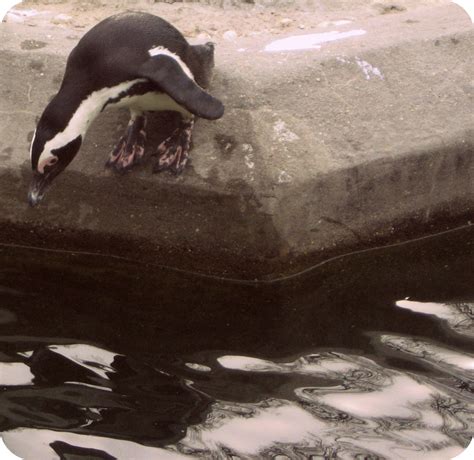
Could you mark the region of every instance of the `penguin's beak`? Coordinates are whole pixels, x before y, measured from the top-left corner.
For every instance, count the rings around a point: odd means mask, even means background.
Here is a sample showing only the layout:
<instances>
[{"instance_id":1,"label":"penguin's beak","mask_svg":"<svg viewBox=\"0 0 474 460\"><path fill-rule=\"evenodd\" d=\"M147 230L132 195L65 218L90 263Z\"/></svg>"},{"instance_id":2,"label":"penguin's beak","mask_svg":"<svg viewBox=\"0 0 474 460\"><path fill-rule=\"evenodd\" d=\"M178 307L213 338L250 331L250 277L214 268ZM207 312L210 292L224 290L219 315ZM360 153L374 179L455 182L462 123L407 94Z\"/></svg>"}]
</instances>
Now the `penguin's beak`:
<instances>
[{"instance_id":1,"label":"penguin's beak","mask_svg":"<svg viewBox=\"0 0 474 460\"><path fill-rule=\"evenodd\" d=\"M46 190L50 182L47 175L40 174L35 172L29 189L28 200L30 206L33 207L37 205L43 198Z\"/></svg>"}]
</instances>

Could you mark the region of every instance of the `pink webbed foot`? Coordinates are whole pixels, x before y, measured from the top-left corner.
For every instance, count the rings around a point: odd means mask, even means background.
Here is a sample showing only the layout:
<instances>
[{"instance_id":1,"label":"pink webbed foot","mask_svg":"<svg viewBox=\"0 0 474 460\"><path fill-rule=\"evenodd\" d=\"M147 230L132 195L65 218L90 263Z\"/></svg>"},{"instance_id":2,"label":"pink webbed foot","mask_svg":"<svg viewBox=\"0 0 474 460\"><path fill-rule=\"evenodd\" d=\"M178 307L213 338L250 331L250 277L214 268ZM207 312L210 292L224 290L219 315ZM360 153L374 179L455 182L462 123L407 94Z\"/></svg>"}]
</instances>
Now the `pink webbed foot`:
<instances>
[{"instance_id":1,"label":"pink webbed foot","mask_svg":"<svg viewBox=\"0 0 474 460\"><path fill-rule=\"evenodd\" d=\"M193 119L189 120L184 120L180 122L180 126L170 136L159 145L155 155L158 156L158 161L153 168L153 172L156 173L168 170L176 175L180 174L184 169L188 161L191 142L192 131L194 123Z\"/></svg>"},{"instance_id":2,"label":"pink webbed foot","mask_svg":"<svg viewBox=\"0 0 474 460\"><path fill-rule=\"evenodd\" d=\"M117 145L111 154L105 166L114 169L120 173L124 173L129 170L135 165L140 163L144 155L146 138L146 134L145 130L146 124L146 118L142 114L131 119L128 125L125 135L121 137Z\"/></svg>"}]
</instances>

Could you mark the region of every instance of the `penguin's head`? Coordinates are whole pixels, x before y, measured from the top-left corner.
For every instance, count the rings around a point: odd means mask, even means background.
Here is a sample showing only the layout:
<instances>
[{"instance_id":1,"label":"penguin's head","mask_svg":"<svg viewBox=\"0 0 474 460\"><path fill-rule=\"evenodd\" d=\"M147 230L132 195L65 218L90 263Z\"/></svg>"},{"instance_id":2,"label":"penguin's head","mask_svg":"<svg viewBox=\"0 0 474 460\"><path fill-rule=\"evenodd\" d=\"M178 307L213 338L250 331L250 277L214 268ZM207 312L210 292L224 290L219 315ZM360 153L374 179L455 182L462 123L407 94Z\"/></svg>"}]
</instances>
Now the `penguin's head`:
<instances>
[{"instance_id":1,"label":"penguin's head","mask_svg":"<svg viewBox=\"0 0 474 460\"><path fill-rule=\"evenodd\" d=\"M29 190L28 201L31 206L36 206L42 199L47 189L55 177L59 175L69 164L75 156L79 150L82 142L82 135L76 135L69 129L64 129L61 123L55 123L53 118L48 117L47 111L45 111L42 116L39 122L32 140L30 151L31 164L33 172L33 178Z\"/></svg>"},{"instance_id":2,"label":"penguin's head","mask_svg":"<svg viewBox=\"0 0 474 460\"><path fill-rule=\"evenodd\" d=\"M214 50L215 46L213 42L208 42L201 45L195 45L190 48L193 50L193 58L191 61L192 72L196 81L202 88L206 88L209 86L212 76L214 65Z\"/></svg>"}]
</instances>

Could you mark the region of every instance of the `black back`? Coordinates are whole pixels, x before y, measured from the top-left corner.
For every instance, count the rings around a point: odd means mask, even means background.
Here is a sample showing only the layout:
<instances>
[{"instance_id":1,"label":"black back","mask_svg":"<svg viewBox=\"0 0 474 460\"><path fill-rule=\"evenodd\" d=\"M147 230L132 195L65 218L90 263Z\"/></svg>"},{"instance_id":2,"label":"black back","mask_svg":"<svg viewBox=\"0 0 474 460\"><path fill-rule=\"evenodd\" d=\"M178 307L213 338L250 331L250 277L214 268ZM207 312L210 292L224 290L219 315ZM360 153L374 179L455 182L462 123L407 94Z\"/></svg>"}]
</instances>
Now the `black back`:
<instances>
[{"instance_id":1,"label":"black back","mask_svg":"<svg viewBox=\"0 0 474 460\"><path fill-rule=\"evenodd\" d=\"M163 46L176 54L188 65L190 46L180 32L166 21L158 17L147 13L128 12L112 16L97 24L85 34L71 53L68 59L63 84L73 83L87 86L91 92L100 88L114 86L124 81L137 78L136 70L151 57L147 51L157 46Z\"/></svg>"}]
</instances>

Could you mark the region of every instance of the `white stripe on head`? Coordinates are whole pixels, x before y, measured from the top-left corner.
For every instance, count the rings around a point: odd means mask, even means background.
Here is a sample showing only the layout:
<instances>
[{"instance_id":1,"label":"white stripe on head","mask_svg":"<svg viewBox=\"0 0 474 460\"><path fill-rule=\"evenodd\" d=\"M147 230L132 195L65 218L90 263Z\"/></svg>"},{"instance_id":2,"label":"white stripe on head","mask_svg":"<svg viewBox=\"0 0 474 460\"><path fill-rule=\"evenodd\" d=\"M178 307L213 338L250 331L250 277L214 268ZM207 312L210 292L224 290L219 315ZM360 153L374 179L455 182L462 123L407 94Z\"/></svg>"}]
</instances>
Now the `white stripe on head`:
<instances>
[{"instance_id":1,"label":"white stripe on head","mask_svg":"<svg viewBox=\"0 0 474 460\"><path fill-rule=\"evenodd\" d=\"M194 81L194 77L188 66L186 65L178 55L172 52L168 49L162 46L156 46L158 47L151 48L148 52L151 57L162 55L168 56L174 59L180 66L186 75Z\"/></svg>"}]
</instances>

